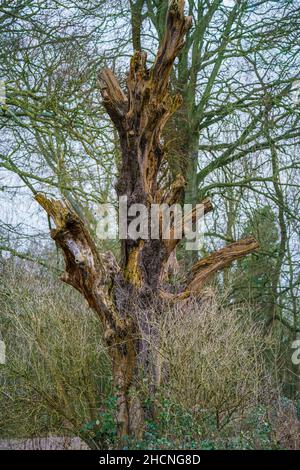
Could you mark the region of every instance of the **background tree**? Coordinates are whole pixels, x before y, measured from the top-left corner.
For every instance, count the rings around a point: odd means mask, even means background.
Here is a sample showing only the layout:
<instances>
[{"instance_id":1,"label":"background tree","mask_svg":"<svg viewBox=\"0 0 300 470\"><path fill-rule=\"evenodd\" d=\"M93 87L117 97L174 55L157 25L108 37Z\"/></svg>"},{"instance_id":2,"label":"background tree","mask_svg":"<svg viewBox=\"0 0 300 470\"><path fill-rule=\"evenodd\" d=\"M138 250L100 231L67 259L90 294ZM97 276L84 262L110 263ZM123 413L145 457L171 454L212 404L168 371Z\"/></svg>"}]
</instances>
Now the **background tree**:
<instances>
[{"instance_id":1,"label":"background tree","mask_svg":"<svg viewBox=\"0 0 300 470\"><path fill-rule=\"evenodd\" d=\"M260 249L258 253L247 258L238 263L238 268L235 274L235 280L232 287L233 291L233 295L238 302L244 299L256 305L257 314L259 312L260 319L268 323L270 319L268 313L274 310L273 303L274 303L272 281L276 267L276 261L278 256L279 246L279 240L275 214L269 206L255 210L250 219L245 226L245 233L251 233L259 241Z\"/></svg>"}]
</instances>

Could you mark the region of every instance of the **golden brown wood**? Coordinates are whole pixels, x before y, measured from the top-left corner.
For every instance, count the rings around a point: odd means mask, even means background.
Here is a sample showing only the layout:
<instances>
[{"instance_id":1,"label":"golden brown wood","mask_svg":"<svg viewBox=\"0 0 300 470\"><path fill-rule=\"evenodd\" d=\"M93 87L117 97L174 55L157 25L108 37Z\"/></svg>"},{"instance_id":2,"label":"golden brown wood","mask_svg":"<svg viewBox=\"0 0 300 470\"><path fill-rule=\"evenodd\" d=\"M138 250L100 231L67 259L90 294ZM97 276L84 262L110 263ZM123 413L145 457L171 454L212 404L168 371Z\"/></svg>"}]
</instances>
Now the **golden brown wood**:
<instances>
[{"instance_id":1,"label":"golden brown wood","mask_svg":"<svg viewBox=\"0 0 300 470\"><path fill-rule=\"evenodd\" d=\"M146 312L150 319L152 312L160 308L158 299L162 298L174 301L182 300L194 293L199 293L207 280L217 271L240 257L258 248L257 242L252 238L233 243L201 260L193 267L190 279L177 295L161 291L161 282L169 264L176 259L175 250L179 240L171 236L171 240L122 240L122 259L120 267L111 253L100 254L84 223L66 202L54 200L38 194L36 200L53 220L56 227L50 234L64 254L65 270L62 280L73 286L82 294L99 317L112 363L114 379L118 397L117 416L118 433L120 437L131 434L141 437L143 430L143 410L135 389L140 370L147 372L143 358L148 344L143 339L149 334L142 309L140 317L135 310L139 302L147 305L155 303L155 307ZM138 50L132 57L127 82L127 92L122 91L117 79L110 70L103 70L100 75L100 83L103 102L119 134L122 157L122 163L116 188L118 196L127 196L129 206L133 203L144 203L149 210L152 202L174 204L180 201L185 183L183 176L178 174L167 192L159 188L158 175L165 157L160 135L168 120L181 104L182 100L180 95L170 96L168 89L170 73L175 59L184 45L185 33L191 25L191 18L184 17L184 0L171 0L167 16L165 34L152 67L148 69L146 63L146 54ZM213 209L209 199L203 202L206 213ZM196 213L194 208L188 217L196 223Z\"/></svg>"}]
</instances>

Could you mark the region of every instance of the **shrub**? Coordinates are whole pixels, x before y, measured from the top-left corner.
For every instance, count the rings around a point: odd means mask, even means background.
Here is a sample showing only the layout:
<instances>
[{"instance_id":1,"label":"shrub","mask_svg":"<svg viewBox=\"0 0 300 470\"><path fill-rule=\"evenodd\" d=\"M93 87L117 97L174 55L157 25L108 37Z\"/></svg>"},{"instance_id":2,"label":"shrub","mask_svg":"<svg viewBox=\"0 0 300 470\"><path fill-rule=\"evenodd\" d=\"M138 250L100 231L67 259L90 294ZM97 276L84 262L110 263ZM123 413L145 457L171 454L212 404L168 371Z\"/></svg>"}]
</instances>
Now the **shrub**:
<instances>
[{"instance_id":1,"label":"shrub","mask_svg":"<svg viewBox=\"0 0 300 470\"><path fill-rule=\"evenodd\" d=\"M282 396L274 386L269 360L265 361L265 351L272 351L271 337L264 338L261 325L254 322L248 309L234 307L211 290L207 290L202 299L166 305L162 316L151 313L150 337L146 338L155 363L155 377L160 379L155 388L146 379L137 384L147 412L146 427L143 441L128 440L122 444L124 448L161 449L208 449L299 448L300 440L299 421L295 404ZM25 438L50 436L80 436L92 448L112 448L120 445L116 439L115 410L115 397L112 385L111 364L104 344L98 319L74 290L64 285L43 270L38 270L29 265L15 265L9 262L3 266L0 275L1 332L5 339L8 362L0 367L0 394L1 438ZM143 318L148 315L145 308Z\"/></svg>"},{"instance_id":2,"label":"shrub","mask_svg":"<svg viewBox=\"0 0 300 470\"><path fill-rule=\"evenodd\" d=\"M88 422L97 421L102 405L111 393L111 367L101 334L100 323L93 312L84 303L79 295L72 289L42 272L37 273L34 269L21 268L19 264L16 269L9 265L1 272L0 291L1 319L1 330L5 339L7 354L6 364L0 367L1 378L0 387L0 403L2 422L1 437L22 437L41 436L50 434L65 435L75 434L81 436L91 444L92 433L83 425Z\"/></svg>"},{"instance_id":3,"label":"shrub","mask_svg":"<svg viewBox=\"0 0 300 470\"><path fill-rule=\"evenodd\" d=\"M166 379L162 386L163 392L170 403L180 403L183 409L198 415L200 419L208 413L214 415L216 428L220 428L229 422L232 417L236 418L237 414L243 414L245 410L257 403L267 374L263 355L265 347L261 328L259 324L254 324L245 310L225 306L224 300L217 300L216 295L209 291L201 304L195 300L185 305L178 305L168 310L164 318L161 329L162 333L159 348L163 365L163 375Z\"/></svg>"}]
</instances>

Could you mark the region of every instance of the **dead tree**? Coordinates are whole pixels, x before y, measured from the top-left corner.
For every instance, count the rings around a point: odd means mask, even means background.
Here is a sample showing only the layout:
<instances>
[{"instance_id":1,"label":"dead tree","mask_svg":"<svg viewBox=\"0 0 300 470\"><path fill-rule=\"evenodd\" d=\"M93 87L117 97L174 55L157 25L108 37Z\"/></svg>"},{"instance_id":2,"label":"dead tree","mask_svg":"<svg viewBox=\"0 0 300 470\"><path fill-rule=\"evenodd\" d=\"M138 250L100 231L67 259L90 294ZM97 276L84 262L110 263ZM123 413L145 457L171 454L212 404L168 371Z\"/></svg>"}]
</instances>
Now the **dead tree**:
<instances>
[{"instance_id":1,"label":"dead tree","mask_svg":"<svg viewBox=\"0 0 300 470\"><path fill-rule=\"evenodd\" d=\"M137 298L148 296L158 299L170 299L176 302L187 298L192 294L198 294L207 280L217 271L227 266L233 261L259 248L256 240L251 237L231 244L201 260L193 267L187 278L186 284L176 293L169 294L162 287L161 279L167 263L179 240L174 238L170 240L133 240L127 239L121 241L122 262L118 264L111 253L100 254L84 223L65 201L48 199L40 193L36 199L54 221L56 228L51 232L51 236L63 251L65 263L65 273L61 279L80 292L100 318L113 367L113 374L118 397L116 420L120 437L129 434L141 435L143 427L143 410L137 397L133 390L143 331L142 322L127 309L120 299L125 292L134 293ZM101 92L104 104L119 135L122 157L122 164L116 188L118 197L127 195L129 205L140 202L150 208L151 203L177 203L185 184L184 178L179 174L167 192L163 192L158 184L158 175L165 155L161 135L166 122L182 103L180 95L172 96L168 90L170 73L175 59L184 45L185 34L191 25L191 18L184 16L184 0L171 0L167 14L165 35L151 68L147 68L145 52L136 51L131 60L127 81L127 90L123 92L116 78L110 70L103 70L100 75ZM208 199L204 204L206 213L213 208Z\"/></svg>"}]
</instances>

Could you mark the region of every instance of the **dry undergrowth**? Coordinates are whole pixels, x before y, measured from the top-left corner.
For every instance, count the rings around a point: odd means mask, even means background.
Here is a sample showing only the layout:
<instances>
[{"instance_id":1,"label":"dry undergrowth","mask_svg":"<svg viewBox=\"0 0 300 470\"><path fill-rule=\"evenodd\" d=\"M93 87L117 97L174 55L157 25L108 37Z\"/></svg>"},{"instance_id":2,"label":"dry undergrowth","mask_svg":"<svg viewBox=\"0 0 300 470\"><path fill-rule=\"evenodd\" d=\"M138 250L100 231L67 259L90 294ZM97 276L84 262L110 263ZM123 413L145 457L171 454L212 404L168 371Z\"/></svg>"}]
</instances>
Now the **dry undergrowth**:
<instances>
[{"instance_id":1,"label":"dry undergrowth","mask_svg":"<svg viewBox=\"0 0 300 470\"><path fill-rule=\"evenodd\" d=\"M7 361L5 366L1 366L0 398L1 438L27 438L51 435L62 436L81 435L82 425L98 420L105 398L111 395L111 367L101 336L100 324L95 315L82 301L75 291L41 271L8 265L0 273L1 332L5 340L7 351ZM164 306L163 315L150 314L149 331L157 333L145 339L148 343L156 364L155 379L160 381L157 395L159 400L168 400L170 412L173 405L179 405L202 424L204 415L213 415L217 430L223 430L228 423L239 422L259 404L264 403L272 429L274 441L288 448L299 448L299 423L294 409L278 399L270 403L263 394L272 388L270 365L266 366L264 350L270 347L270 339L266 345L260 323L254 323L248 310L227 305L227 298L218 298L214 291L207 289L201 301L195 299L173 305Z\"/></svg>"}]
</instances>

